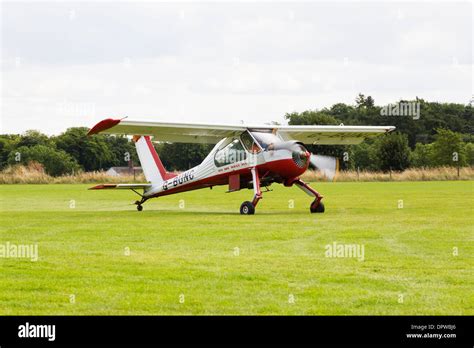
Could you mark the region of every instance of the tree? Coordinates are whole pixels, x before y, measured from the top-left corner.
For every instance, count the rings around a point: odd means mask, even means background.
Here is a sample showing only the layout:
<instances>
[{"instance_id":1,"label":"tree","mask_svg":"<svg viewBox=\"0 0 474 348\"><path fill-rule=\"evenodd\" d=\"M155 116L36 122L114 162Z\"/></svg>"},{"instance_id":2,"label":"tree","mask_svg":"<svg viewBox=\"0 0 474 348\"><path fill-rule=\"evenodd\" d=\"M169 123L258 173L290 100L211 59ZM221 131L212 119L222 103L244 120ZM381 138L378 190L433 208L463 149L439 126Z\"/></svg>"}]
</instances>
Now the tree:
<instances>
[{"instance_id":1,"label":"tree","mask_svg":"<svg viewBox=\"0 0 474 348\"><path fill-rule=\"evenodd\" d=\"M471 166L474 166L474 143L466 143L465 148L466 156L467 160L467 164Z\"/></svg>"},{"instance_id":2,"label":"tree","mask_svg":"<svg viewBox=\"0 0 474 348\"><path fill-rule=\"evenodd\" d=\"M357 108L369 108L374 107L375 103L374 99L370 96L365 97L365 95L361 93L359 93L355 100Z\"/></svg>"},{"instance_id":3,"label":"tree","mask_svg":"<svg viewBox=\"0 0 474 348\"><path fill-rule=\"evenodd\" d=\"M462 140L462 135L447 129L440 128L436 130L437 133L435 137L435 140L432 145L432 153L433 163L439 166L443 165L450 166L463 166L467 164L466 157L465 148L464 144Z\"/></svg>"},{"instance_id":4,"label":"tree","mask_svg":"<svg viewBox=\"0 0 474 348\"><path fill-rule=\"evenodd\" d=\"M337 119L332 116L326 111L311 110L307 110L300 113L294 112L285 114L285 119L287 119L290 125L336 125L340 123Z\"/></svg>"},{"instance_id":5,"label":"tree","mask_svg":"<svg viewBox=\"0 0 474 348\"><path fill-rule=\"evenodd\" d=\"M368 96L365 101L365 106L368 108L374 107L375 103L374 99L370 96Z\"/></svg>"},{"instance_id":6,"label":"tree","mask_svg":"<svg viewBox=\"0 0 474 348\"><path fill-rule=\"evenodd\" d=\"M376 158L375 147L374 145L369 143L366 141L358 145L354 145L352 148L352 155L350 156L351 160L351 169L356 169L358 168L362 170L378 170L378 163Z\"/></svg>"},{"instance_id":7,"label":"tree","mask_svg":"<svg viewBox=\"0 0 474 348\"><path fill-rule=\"evenodd\" d=\"M70 128L55 139L56 144L59 149L63 150L69 154L87 171L106 169L114 165L116 159L107 140L105 135L100 134L92 136L87 136L88 128L82 127L75 128Z\"/></svg>"},{"instance_id":8,"label":"tree","mask_svg":"<svg viewBox=\"0 0 474 348\"><path fill-rule=\"evenodd\" d=\"M116 136L108 136L105 138L108 146L112 153L112 158L110 166L128 166L130 159L134 165L139 165L139 161L134 143L125 136L118 135ZM104 165L108 165L106 162Z\"/></svg>"},{"instance_id":9,"label":"tree","mask_svg":"<svg viewBox=\"0 0 474 348\"><path fill-rule=\"evenodd\" d=\"M430 144L425 144L417 143L413 152L412 153L412 161L411 159L412 166L417 167L429 167L433 165L432 156L432 145Z\"/></svg>"},{"instance_id":10,"label":"tree","mask_svg":"<svg viewBox=\"0 0 474 348\"><path fill-rule=\"evenodd\" d=\"M355 100L356 102L357 107L359 108L365 106L365 100L366 100L364 95L361 93L359 93Z\"/></svg>"},{"instance_id":11,"label":"tree","mask_svg":"<svg viewBox=\"0 0 474 348\"><path fill-rule=\"evenodd\" d=\"M19 136L15 135L0 135L0 169L3 169L8 163L8 157L10 153L13 149L17 147L17 144L19 140Z\"/></svg>"},{"instance_id":12,"label":"tree","mask_svg":"<svg viewBox=\"0 0 474 348\"><path fill-rule=\"evenodd\" d=\"M21 146L25 146L32 147L30 146L40 145L51 146L52 144L50 138L46 135L36 130L27 130L25 133L20 136L19 141L16 146L21 147Z\"/></svg>"},{"instance_id":13,"label":"tree","mask_svg":"<svg viewBox=\"0 0 474 348\"><path fill-rule=\"evenodd\" d=\"M176 143L171 144L167 143L162 143L156 146L157 151L165 167L169 170L186 170L199 164L200 164L212 149L214 145L210 144L198 144Z\"/></svg>"},{"instance_id":14,"label":"tree","mask_svg":"<svg viewBox=\"0 0 474 348\"><path fill-rule=\"evenodd\" d=\"M20 163L25 164L35 161L40 163L44 166L46 173L53 176L57 176L65 174L69 174L76 171L80 168L76 161L71 156L65 152L45 145L35 145L31 147L21 146L14 150L9 154L8 163L12 165Z\"/></svg>"},{"instance_id":15,"label":"tree","mask_svg":"<svg viewBox=\"0 0 474 348\"><path fill-rule=\"evenodd\" d=\"M334 105L329 109L328 113L336 119L337 120L335 121L340 123L344 118L347 118L355 113L355 110L353 106L344 104L345 103L338 103Z\"/></svg>"},{"instance_id":16,"label":"tree","mask_svg":"<svg viewBox=\"0 0 474 348\"><path fill-rule=\"evenodd\" d=\"M408 141L407 136L398 132L393 132L377 138L375 142L376 156L379 164L379 168L384 171L392 170L401 171L410 166L410 149L408 145Z\"/></svg>"}]
</instances>

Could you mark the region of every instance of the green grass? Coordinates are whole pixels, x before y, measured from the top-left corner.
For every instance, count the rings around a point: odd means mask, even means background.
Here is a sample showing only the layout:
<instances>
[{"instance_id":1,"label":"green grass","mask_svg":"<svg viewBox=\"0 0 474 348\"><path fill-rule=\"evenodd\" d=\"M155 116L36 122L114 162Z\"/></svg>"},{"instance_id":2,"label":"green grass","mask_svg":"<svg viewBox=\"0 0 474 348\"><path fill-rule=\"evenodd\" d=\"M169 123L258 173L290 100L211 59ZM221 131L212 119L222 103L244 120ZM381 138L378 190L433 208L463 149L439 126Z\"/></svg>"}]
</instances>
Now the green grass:
<instances>
[{"instance_id":1,"label":"green grass","mask_svg":"<svg viewBox=\"0 0 474 348\"><path fill-rule=\"evenodd\" d=\"M402 315L474 314L474 189L473 181L463 182L331 183L312 184L325 196L326 214L309 214L310 198L297 188L272 187L275 191L265 193L254 216L241 216L238 211L241 202L252 197L250 189L227 194L224 187L190 192L148 201L140 213L130 204L136 196L130 191L87 191L88 185L0 185L1 220L0 243L38 244L39 259L36 263L26 259L0 258L0 315L37 315L56 314L73 315L178 314L217 314ZM325 246L334 242L365 245L365 260L325 257ZM288 200L294 200L295 208L288 208ZM404 205L402 210L396 206L401 198ZM453 256L453 247L458 249L459 256ZM70 294L75 294L75 303L70 302ZM290 293L296 301L289 304ZM75 201L75 208L70 208L71 199ZM234 248L239 248L240 254L234 255ZM180 294L184 294L184 303L180 303ZM186 206L179 208L181 198ZM124 255L127 247L131 255Z\"/></svg>"}]
</instances>

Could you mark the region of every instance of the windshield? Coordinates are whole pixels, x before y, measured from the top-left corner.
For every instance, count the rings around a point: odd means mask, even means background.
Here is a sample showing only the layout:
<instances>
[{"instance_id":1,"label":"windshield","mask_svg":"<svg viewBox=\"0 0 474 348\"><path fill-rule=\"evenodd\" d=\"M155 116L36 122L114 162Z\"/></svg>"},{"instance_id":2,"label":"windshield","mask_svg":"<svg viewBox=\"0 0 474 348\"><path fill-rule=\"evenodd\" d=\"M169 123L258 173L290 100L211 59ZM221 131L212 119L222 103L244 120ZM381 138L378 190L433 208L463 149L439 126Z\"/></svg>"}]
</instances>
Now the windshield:
<instances>
[{"instance_id":1,"label":"windshield","mask_svg":"<svg viewBox=\"0 0 474 348\"><path fill-rule=\"evenodd\" d=\"M214 162L217 167L219 167L242 161L246 159L246 152L243 147L239 139L233 139L230 143L226 145L222 148L217 151L214 158Z\"/></svg>"},{"instance_id":2,"label":"windshield","mask_svg":"<svg viewBox=\"0 0 474 348\"><path fill-rule=\"evenodd\" d=\"M270 145L274 145L274 144L282 142L281 138L274 134L273 133L257 132L252 131L251 133L261 146L263 148L266 150L269 146Z\"/></svg>"},{"instance_id":3,"label":"windshield","mask_svg":"<svg viewBox=\"0 0 474 348\"><path fill-rule=\"evenodd\" d=\"M241 134L240 138L244 146L247 150L248 151L253 154L259 153L261 150L261 149L257 144L253 138L249 133L250 132L246 131L245 132Z\"/></svg>"}]
</instances>

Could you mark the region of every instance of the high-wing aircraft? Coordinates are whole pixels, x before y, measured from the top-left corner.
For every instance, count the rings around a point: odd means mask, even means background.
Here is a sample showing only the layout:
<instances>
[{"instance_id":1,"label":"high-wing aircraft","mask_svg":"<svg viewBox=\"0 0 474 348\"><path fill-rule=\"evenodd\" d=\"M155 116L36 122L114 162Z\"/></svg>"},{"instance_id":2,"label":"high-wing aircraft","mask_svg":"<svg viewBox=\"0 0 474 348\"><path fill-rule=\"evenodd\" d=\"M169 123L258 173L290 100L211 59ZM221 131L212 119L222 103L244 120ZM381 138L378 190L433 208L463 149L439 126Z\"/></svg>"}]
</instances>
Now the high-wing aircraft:
<instances>
[{"instance_id":1,"label":"high-wing aircraft","mask_svg":"<svg viewBox=\"0 0 474 348\"><path fill-rule=\"evenodd\" d=\"M332 166L333 171L338 163L325 156L312 155L303 144L335 145L340 144L357 144L368 138L392 131L396 127L390 126L312 126L220 124L175 123L142 121L109 118L101 121L91 128L87 135L100 133L132 135L145 177L148 183L144 184L106 184L95 186L90 189L130 189L142 197L135 202L138 211L142 211L144 203L151 198L220 185L228 185L229 193L245 188L253 189L253 199L242 203L240 209L241 214L254 214L255 208L262 197L262 187L267 187L273 183L278 183L288 187L295 185L314 198L310 205L310 213L324 213L324 205L321 201L323 197L300 178L311 163L322 170ZM199 143L216 144L201 164L180 174L169 173L164 167L152 143L152 136L154 141L166 142Z\"/></svg>"}]
</instances>

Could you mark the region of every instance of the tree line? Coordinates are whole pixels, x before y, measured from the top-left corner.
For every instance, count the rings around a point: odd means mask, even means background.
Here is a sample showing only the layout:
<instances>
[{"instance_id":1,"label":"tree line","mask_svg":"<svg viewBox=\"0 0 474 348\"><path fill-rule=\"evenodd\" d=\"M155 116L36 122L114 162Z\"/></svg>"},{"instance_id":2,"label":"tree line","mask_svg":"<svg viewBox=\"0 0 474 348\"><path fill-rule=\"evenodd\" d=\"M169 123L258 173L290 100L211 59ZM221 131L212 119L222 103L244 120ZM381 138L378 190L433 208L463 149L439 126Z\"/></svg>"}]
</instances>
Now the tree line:
<instances>
[{"instance_id":1,"label":"tree line","mask_svg":"<svg viewBox=\"0 0 474 348\"><path fill-rule=\"evenodd\" d=\"M339 146L320 146L308 145L310 152L335 156L341 159L342 169L355 169L381 171L396 170L400 171L412 167L465 166L474 166L474 122L471 103L466 105L451 103L428 102L419 98L412 100L401 100L393 106L417 105L420 115L389 115L383 110L388 106L376 106L373 97L359 94L355 101L355 105L349 105L342 103L338 103L329 108L324 108L320 110L309 110L302 112L287 113L285 117L290 125L335 125L339 124L352 125L390 125L396 127L396 131L371 139L366 140L359 145Z\"/></svg>"},{"instance_id":2,"label":"tree line","mask_svg":"<svg viewBox=\"0 0 474 348\"><path fill-rule=\"evenodd\" d=\"M391 111L401 105L416 105L420 115L390 115L385 106L376 106L373 97L359 94L354 105L339 103L320 110L286 113L285 118L290 125L396 125L396 131L386 135L367 140L358 145L338 146L308 145L308 149L314 153L336 156L340 159L342 169L353 169L383 171L393 170L398 171L411 167L474 166L474 123L471 104L466 105L451 103L428 102L418 98L410 101L399 100ZM0 169L17 164L26 164L31 161L40 162L48 174L55 176L82 171L93 171L106 170L113 166L139 165L134 144L127 136L98 135L87 137L88 128L82 127L69 128L58 136L48 136L35 130L30 130L22 134L8 134L0 135ZM170 170L185 170L200 163L214 146L209 144L157 143L155 147L164 165Z\"/></svg>"}]
</instances>

